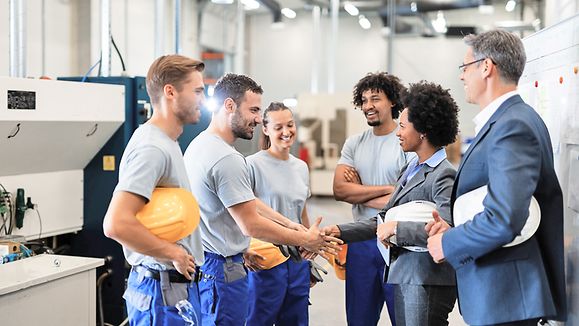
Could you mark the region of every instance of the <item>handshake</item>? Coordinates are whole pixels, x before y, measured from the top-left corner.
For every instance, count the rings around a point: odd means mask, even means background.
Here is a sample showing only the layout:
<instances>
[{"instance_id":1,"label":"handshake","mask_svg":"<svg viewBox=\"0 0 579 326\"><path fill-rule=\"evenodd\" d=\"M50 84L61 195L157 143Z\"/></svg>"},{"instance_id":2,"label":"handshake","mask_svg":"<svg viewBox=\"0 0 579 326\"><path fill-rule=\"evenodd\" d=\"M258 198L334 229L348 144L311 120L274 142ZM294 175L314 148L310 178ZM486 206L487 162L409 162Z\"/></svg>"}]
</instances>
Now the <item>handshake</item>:
<instances>
[{"instance_id":1,"label":"handshake","mask_svg":"<svg viewBox=\"0 0 579 326\"><path fill-rule=\"evenodd\" d=\"M302 256L307 259L311 259L318 254L325 258L329 255L336 255L341 249L340 245L344 242L339 238L339 232L337 235L332 233L332 227L334 227L339 230L337 226L328 226L320 229L320 224L323 218L318 217L315 223L308 229L302 226L304 233L306 231L305 240L300 247L304 249Z\"/></svg>"}]
</instances>

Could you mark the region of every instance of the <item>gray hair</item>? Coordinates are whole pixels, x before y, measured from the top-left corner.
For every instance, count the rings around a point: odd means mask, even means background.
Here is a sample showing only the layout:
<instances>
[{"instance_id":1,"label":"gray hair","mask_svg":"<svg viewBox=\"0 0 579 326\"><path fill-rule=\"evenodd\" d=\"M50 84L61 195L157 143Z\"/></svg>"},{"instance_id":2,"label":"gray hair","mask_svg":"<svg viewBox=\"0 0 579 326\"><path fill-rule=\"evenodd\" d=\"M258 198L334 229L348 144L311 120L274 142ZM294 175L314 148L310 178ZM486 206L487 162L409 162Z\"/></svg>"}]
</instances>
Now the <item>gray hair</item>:
<instances>
[{"instance_id":1,"label":"gray hair","mask_svg":"<svg viewBox=\"0 0 579 326\"><path fill-rule=\"evenodd\" d=\"M525 66L526 60L525 50L521 39L517 36L509 32L501 30L493 30L477 35L472 34L465 36L464 41L466 45L472 48L474 59L477 60L487 58L491 59L498 68L499 75L504 82L517 84L521 76Z\"/></svg>"}]
</instances>

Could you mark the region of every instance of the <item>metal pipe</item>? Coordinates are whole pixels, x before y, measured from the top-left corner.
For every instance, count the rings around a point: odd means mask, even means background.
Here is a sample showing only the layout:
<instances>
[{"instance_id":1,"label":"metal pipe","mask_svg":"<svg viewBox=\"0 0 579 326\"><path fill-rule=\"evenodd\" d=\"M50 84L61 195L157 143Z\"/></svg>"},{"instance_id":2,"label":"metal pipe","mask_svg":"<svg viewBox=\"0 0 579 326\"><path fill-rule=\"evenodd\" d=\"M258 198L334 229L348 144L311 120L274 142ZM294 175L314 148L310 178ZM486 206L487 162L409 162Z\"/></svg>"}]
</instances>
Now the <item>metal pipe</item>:
<instances>
[{"instance_id":1,"label":"metal pipe","mask_svg":"<svg viewBox=\"0 0 579 326\"><path fill-rule=\"evenodd\" d=\"M174 21L175 27L174 25L175 31L175 52L176 54L180 54L182 52L180 38L181 40L181 0L174 0Z\"/></svg>"},{"instance_id":2,"label":"metal pipe","mask_svg":"<svg viewBox=\"0 0 579 326\"><path fill-rule=\"evenodd\" d=\"M157 58L165 54L164 47L164 29L165 23L164 25L165 20L164 7L164 0L155 0L155 14L154 18L155 38L154 43L155 41L155 57Z\"/></svg>"},{"instance_id":3,"label":"metal pipe","mask_svg":"<svg viewBox=\"0 0 579 326\"><path fill-rule=\"evenodd\" d=\"M41 5L41 61L42 59L41 66L41 76L46 76L46 5L46 1L42 0Z\"/></svg>"},{"instance_id":4,"label":"metal pipe","mask_svg":"<svg viewBox=\"0 0 579 326\"><path fill-rule=\"evenodd\" d=\"M244 6L241 1L237 1L237 22L236 31L237 33L236 38L235 49L234 68L234 72L238 74L243 74L244 72L245 48L244 49L245 39L245 13Z\"/></svg>"},{"instance_id":5,"label":"metal pipe","mask_svg":"<svg viewBox=\"0 0 579 326\"><path fill-rule=\"evenodd\" d=\"M101 0L100 4L101 4L101 57L101 70L102 76L106 77L110 76L111 72L111 11L110 0Z\"/></svg>"},{"instance_id":6,"label":"metal pipe","mask_svg":"<svg viewBox=\"0 0 579 326\"><path fill-rule=\"evenodd\" d=\"M337 47L339 15L339 8L340 4L339 0L331 0L331 23L330 44L328 56L328 93L333 94L335 90L335 72Z\"/></svg>"},{"instance_id":7,"label":"metal pipe","mask_svg":"<svg viewBox=\"0 0 579 326\"><path fill-rule=\"evenodd\" d=\"M388 45L387 66L387 72L392 75L393 71L393 63L394 43L395 27L396 7L395 0L388 0L388 10L390 14L389 17L389 26L390 32L388 36Z\"/></svg>"},{"instance_id":8,"label":"metal pipe","mask_svg":"<svg viewBox=\"0 0 579 326\"><path fill-rule=\"evenodd\" d=\"M10 77L19 77L23 78L26 77L26 4L25 0L10 0L9 5L9 49Z\"/></svg>"},{"instance_id":9,"label":"metal pipe","mask_svg":"<svg viewBox=\"0 0 579 326\"><path fill-rule=\"evenodd\" d=\"M313 94L318 93L319 85L319 68L321 49L321 30L320 26L321 16L321 8L318 6L314 6L312 10L313 29L312 38L312 43L313 58L312 62L311 83L310 89Z\"/></svg>"}]
</instances>

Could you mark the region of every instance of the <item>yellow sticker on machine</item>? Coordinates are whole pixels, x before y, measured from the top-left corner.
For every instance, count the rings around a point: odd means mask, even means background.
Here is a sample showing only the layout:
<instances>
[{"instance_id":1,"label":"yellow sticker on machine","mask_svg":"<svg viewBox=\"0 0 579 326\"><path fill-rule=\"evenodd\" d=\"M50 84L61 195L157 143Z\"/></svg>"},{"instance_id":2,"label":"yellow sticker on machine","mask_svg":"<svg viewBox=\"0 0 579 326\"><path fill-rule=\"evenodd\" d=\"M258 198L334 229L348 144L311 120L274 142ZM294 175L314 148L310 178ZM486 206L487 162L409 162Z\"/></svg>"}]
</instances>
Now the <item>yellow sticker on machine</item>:
<instances>
[{"instance_id":1,"label":"yellow sticker on machine","mask_svg":"<svg viewBox=\"0 0 579 326\"><path fill-rule=\"evenodd\" d=\"M103 158L103 171L115 171L115 156L113 155L104 155Z\"/></svg>"}]
</instances>

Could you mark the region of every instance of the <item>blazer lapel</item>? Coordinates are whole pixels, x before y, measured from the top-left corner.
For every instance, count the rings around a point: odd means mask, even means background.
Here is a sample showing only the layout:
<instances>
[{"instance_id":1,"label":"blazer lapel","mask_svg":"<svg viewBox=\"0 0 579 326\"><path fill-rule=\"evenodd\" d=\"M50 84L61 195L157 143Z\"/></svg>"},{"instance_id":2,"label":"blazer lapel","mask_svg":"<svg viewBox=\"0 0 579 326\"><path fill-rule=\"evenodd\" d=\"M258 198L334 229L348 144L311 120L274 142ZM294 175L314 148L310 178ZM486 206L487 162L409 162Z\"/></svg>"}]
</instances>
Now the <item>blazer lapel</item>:
<instances>
[{"instance_id":1,"label":"blazer lapel","mask_svg":"<svg viewBox=\"0 0 579 326\"><path fill-rule=\"evenodd\" d=\"M400 199L406 195L409 191L423 183L426 179L426 175L434 169L428 165L424 165L414 176L408 181L404 187L399 187L402 189L398 193L396 197L394 197L393 206L397 204Z\"/></svg>"},{"instance_id":2,"label":"blazer lapel","mask_svg":"<svg viewBox=\"0 0 579 326\"><path fill-rule=\"evenodd\" d=\"M523 101L519 95L515 95L505 101L501 105L496 111L490 118L477 135L465 153L458 168L457 173L457 178L459 176L465 161L466 161L476 146L486 135L490 130L493 124L502 116L506 109L507 109L514 104Z\"/></svg>"}]
</instances>

